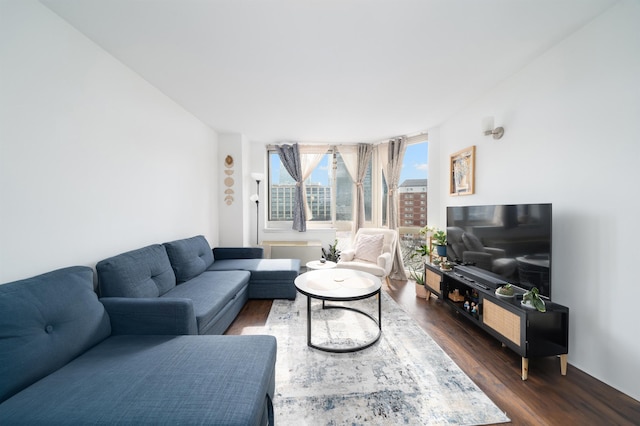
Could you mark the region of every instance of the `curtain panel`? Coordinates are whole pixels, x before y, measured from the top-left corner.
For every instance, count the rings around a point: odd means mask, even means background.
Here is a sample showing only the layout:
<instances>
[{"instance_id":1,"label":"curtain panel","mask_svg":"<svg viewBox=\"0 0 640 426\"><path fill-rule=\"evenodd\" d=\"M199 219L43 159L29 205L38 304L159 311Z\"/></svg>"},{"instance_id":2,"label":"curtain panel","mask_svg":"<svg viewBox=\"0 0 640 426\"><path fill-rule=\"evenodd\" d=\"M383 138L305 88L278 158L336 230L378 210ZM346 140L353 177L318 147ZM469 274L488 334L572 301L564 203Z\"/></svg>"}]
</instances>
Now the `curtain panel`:
<instances>
[{"instance_id":1,"label":"curtain panel","mask_svg":"<svg viewBox=\"0 0 640 426\"><path fill-rule=\"evenodd\" d=\"M286 170L296 182L296 186L294 196L293 219L293 224L292 229L301 232L306 232L306 205L304 197L302 166L298 144L294 143L293 145L276 145L276 149L279 155L281 161Z\"/></svg>"},{"instance_id":2,"label":"curtain panel","mask_svg":"<svg viewBox=\"0 0 640 426\"><path fill-rule=\"evenodd\" d=\"M388 146L388 154L386 171L387 173L388 194L389 200L388 202L389 210L388 214L389 228L398 230L399 224L398 212L399 210L399 199L398 188L404 154L406 146L406 137L401 137L390 140ZM403 280L407 279L404 267L401 248L399 238L398 240L393 265L390 277L394 279Z\"/></svg>"}]
</instances>

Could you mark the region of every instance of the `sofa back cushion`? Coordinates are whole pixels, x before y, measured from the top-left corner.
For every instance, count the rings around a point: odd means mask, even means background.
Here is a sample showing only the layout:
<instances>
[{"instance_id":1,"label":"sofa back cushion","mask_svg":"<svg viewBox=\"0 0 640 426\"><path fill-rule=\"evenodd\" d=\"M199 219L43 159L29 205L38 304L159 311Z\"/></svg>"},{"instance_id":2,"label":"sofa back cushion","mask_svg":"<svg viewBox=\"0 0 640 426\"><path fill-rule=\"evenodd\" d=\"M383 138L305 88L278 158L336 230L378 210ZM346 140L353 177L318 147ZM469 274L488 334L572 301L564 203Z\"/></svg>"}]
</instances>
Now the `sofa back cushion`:
<instances>
[{"instance_id":1,"label":"sofa back cushion","mask_svg":"<svg viewBox=\"0 0 640 426\"><path fill-rule=\"evenodd\" d=\"M100 261L96 266L101 297L158 297L175 287L176 279L164 246L156 244L117 255Z\"/></svg>"},{"instance_id":2,"label":"sofa back cushion","mask_svg":"<svg viewBox=\"0 0 640 426\"><path fill-rule=\"evenodd\" d=\"M165 243L164 244L169 258L177 279L179 283L187 281L208 269L214 261L213 253L211 247L203 235L193 237Z\"/></svg>"},{"instance_id":3,"label":"sofa back cushion","mask_svg":"<svg viewBox=\"0 0 640 426\"><path fill-rule=\"evenodd\" d=\"M60 368L90 348L108 337L111 333L109 318L102 305L99 301L93 287L93 272L90 268L77 266L61 269L27 279L0 285L0 403L13 395Z\"/></svg>"}]
</instances>

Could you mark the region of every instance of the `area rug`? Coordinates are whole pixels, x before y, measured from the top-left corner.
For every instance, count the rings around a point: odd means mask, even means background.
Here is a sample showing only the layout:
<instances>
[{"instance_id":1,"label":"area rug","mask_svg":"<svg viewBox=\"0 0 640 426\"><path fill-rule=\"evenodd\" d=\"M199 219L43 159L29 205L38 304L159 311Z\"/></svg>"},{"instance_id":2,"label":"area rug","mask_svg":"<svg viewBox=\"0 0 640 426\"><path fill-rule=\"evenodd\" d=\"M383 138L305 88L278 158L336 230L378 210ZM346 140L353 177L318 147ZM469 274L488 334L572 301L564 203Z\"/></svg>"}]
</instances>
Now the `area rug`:
<instances>
[{"instance_id":1,"label":"area rug","mask_svg":"<svg viewBox=\"0 0 640 426\"><path fill-rule=\"evenodd\" d=\"M379 341L367 349L358 352L334 354L307 347L306 335L306 297L299 295L295 301L275 300L266 323L266 333L277 337L278 347L276 374L276 394L274 400L275 424L280 425L386 425L398 424L419 425L476 425L508 422L509 418L466 376L444 351L430 338L390 296L382 291L382 334ZM340 347L360 344L376 336L377 326L369 319L356 313L339 309L322 309L321 302L313 300L312 305L312 343ZM377 318L377 298L344 304L370 313Z\"/></svg>"}]
</instances>

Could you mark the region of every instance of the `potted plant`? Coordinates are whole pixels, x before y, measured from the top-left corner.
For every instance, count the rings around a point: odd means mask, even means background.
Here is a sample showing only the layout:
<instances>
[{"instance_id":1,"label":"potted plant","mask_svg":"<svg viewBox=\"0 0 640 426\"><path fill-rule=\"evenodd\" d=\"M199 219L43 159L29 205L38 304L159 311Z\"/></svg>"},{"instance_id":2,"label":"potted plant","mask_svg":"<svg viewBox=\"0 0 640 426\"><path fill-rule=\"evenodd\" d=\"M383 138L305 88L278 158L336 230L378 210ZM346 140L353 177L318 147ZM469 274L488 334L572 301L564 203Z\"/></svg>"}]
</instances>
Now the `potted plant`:
<instances>
[{"instance_id":1,"label":"potted plant","mask_svg":"<svg viewBox=\"0 0 640 426\"><path fill-rule=\"evenodd\" d=\"M431 233L431 240L436 249L438 256L444 257L446 254L447 237L445 231L432 226L425 226L420 232L424 234Z\"/></svg>"},{"instance_id":2,"label":"potted plant","mask_svg":"<svg viewBox=\"0 0 640 426\"><path fill-rule=\"evenodd\" d=\"M415 283L416 292L416 296L420 298L428 298L429 293L426 289L425 284L425 278L424 269L419 272L415 269L410 269L410 277Z\"/></svg>"},{"instance_id":3,"label":"potted plant","mask_svg":"<svg viewBox=\"0 0 640 426\"><path fill-rule=\"evenodd\" d=\"M523 295L522 306L528 307L532 309L534 308L541 312L546 312L546 306L544 300L540 298L538 287L534 287L527 291Z\"/></svg>"},{"instance_id":4,"label":"potted plant","mask_svg":"<svg viewBox=\"0 0 640 426\"><path fill-rule=\"evenodd\" d=\"M337 246L338 242L336 238L333 245L329 244L329 250L325 250L325 248L322 248L322 258L326 260L327 261L331 261L336 262L339 260L340 252L337 248Z\"/></svg>"},{"instance_id":5,"label":"potted plant","mask_svg":"<svg viewBox=\"0 0 640 426\"><path fill-rule=\"evenodd\" d=\"M446 260L443 260L440 265L440 269L443 271L451 271L453 266L453 265L450 261Z\"/></svg>"}]
</instances>

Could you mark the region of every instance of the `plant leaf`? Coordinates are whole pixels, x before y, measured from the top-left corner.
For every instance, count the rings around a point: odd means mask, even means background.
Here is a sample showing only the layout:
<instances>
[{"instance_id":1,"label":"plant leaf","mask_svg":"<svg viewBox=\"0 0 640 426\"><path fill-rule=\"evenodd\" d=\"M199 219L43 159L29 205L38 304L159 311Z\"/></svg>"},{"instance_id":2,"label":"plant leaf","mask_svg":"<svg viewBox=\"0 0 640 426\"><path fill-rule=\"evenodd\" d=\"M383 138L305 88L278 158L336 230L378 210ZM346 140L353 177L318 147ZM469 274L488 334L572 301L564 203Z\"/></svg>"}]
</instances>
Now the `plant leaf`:
<instances>
[{"instance_id":1,"label":"plant leaf","mask_svg":"<svg viewBox=\"0 0 640 426\"><path fill-rule=\"evenodd\" d=\"M543 300L539 298L533 298L531 302L536 309L541 312L546 312L546 306Z\"/></svg>"}]
</instances>

